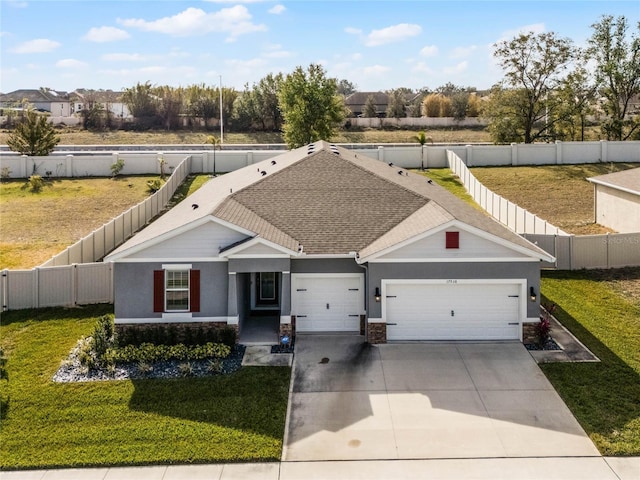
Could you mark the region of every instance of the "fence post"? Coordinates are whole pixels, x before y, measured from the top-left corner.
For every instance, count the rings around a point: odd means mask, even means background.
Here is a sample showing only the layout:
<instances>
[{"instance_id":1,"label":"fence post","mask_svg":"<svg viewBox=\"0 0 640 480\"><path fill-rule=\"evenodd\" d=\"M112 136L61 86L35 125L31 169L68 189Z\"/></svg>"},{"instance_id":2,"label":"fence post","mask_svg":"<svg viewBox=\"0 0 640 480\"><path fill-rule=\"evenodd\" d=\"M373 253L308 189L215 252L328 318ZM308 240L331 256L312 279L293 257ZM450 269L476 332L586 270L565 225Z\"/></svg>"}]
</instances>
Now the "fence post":
<instances>
[{"instance_id":1,"label":"fence post","mask_svg":"<svg viewBox=\"0 0 640 480\"><path fill-rule=\"evenodd\" d=\"M473 146L471 145L467 145L465 146L466 154L466 163L467 167L472 167L473 165Z\"/></svg>"},{"instance_id":2,"label":"fence post","mask_svg":"<svg viewBox=\"0 0 640 480\"><path fill-rule=\"evenodd\" d=\"M600 140L600 151L601 155L600 157L600 161L604 163L608 161L608 145L607 140Z\"/></svg>"},{"instance_id":3,"label":"fence post","mask_svg":"<svg viewBox=\"0 0 640 480\"><path fill-rule=\"evenodd\" d=\"M77 279L78 273L77 264L74 263L70 266L72 267L71 274L71 296L70 300L72 305L77 305L78 293L78 284Z\"/></svg>"},{"instance_id":4,"label":"fence post","mask_svg":"<svg viewBox=\"0 0 640 480\"><path fill-rule=\"evenodd\" d=\"M71 154L65 156L65 176L73 178L74 176L73 155Z\"/></svg>"},{"instance_id":5,"label":"fence post","mask_svg":"<svg viewBox=\"0 0 640 480\"><path fill-rule=\"evenodd\" d=\"M39 308L39 267L36 267L31 270L32 272L32 279L33 285L32 300L33 308Z\"/></svg>"},{"instance_id":6,"label":"fence post","mask_svg":"<svg viewBox=\"0 0 640 480\"><path fill-rule=\"evenodd\" d=\"M382 146L378 146L378 160L383 161L385 160L384 155L384 147Z\"/></svg>"},{"instance_id":7,"label":"fence post","mask_svg":"<svg viewBox=\"0 0 640 480\"><path fill-rule=\"evenodd\" d=\"M511 143L511 165L514 166L518 165L518 144L514 143Z\"/></svg>"},{"instance_id":8,"label":"fence post","mask_svg":"<svg viewBox=\"0 0 640 480\"><path fill-rule=\"evenodd\" d=\"M606 265L608 270L610 267L610 251L609 253L610 248L610 244L609 239L610 241L610 236L609 232L606 232L606 238L605 236L606 246Z\"/></svg>"},{"instance_id":9,"label":"fence post","mask_svg":"<svg viewBox=\"0 0 640 480\"><path fill-rule=\"evenodd\" d=\"M1 273L0 281L1 285L0 286L2 293L2 312L7 311L9 307L8 296L8 270L4 269Z\"/></svg>"},{"instance_id":10,"label":"fence post","mask_svg":"<svg viewBox=\"0 0 640 480\"><path fill-rule=\"evenodd\" d=\"M562 142L558 140L557 139L555 143L556 149L556 165L559 165L563 163L562 146Z\"/></svg>"}]
</instances>

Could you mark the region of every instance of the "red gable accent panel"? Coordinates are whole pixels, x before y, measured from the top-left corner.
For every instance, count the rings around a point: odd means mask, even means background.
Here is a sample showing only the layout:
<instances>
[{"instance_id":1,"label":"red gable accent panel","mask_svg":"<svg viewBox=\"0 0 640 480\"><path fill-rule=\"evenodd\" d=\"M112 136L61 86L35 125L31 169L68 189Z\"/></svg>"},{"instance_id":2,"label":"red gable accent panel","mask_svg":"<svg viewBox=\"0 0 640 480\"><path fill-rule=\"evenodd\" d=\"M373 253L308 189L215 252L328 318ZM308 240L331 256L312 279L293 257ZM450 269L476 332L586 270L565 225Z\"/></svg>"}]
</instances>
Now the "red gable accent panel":
<instances>
[{"instance_id":1,"label":"red gable accent panel","mask_svg":"<svg viewBox=\"0 0 640 480\"><path fill-rule=\"evenodd\" d=\"M189 283L190 291L190 312L200 312L200 270L191 270L190 273L190 285Z\"/></svg>"},{"instance_id":2,"label":"red gable accent panel","mask_svg":"<svg viewBox=\"0 0 640 480\"><path fill-rule=\"evenodd\" d=\"M446 248L449 249L458 249L459 247L459 232L455 231L457 232L446 232Z\"/></svg>"},{"instance_id":3,"label":"red gable accent panel","mask_svg":"<svg viewBox=\"0 0 640 480\"><path fill-rule=\"evenodd\" d=\"M154 289L153 312L164 312L164 281L165 275L163 270L154 270Z\"/></svg>"}]
</instances>

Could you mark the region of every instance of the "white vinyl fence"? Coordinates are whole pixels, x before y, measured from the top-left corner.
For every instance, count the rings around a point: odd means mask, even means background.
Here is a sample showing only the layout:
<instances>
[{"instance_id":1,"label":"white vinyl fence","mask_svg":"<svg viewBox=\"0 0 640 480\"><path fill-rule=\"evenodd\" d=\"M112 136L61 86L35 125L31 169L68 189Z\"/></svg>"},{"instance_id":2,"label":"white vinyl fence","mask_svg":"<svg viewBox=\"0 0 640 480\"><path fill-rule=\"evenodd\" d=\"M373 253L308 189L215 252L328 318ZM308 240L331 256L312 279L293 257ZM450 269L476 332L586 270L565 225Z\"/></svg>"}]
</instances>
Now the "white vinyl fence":
<instances>
[{"instance_id":1,"label":"white vinyl fence","mask_svg":"<svg viewBox=\"0 0 640 480\"><path fill-rule=\"evenodd\" d=\"M53 267L39 267L29 270L5 270L1 272L0 281L0 298L3 311L10 310L59 306L69 306L99 303L113 303L113 287L112 264L108 263L88 263L82 264Z\"/></svg>"},{"instance_id":2,"label":"white vinyl fence","mask_svg":"<svg viewBox=\"0 0 640 480\"><path fill-rule=\"evenodd\" d=\"M0 277L0 303L3 311L17 309L113 302L113 278L111 264L95 263L143 227L166 206L176 189L190 173L231 171L272 157L282 152L275 150L245 151L209 151L200 152L131 152L79 154L37 158L0 154L0 166L10 168L12 178L23 178L35 172L61 177L104 176L110 174L110 167L119 157L126 161L122 174L160 173L159 159L163 159L172 174L161 190L93 232L41 266L30 270L3 270ZM561 269L608 268L640 265L640 233L601 235L578 237L569 235L487 189L469 171L466 165L517 165L530 160L535 164L552 163L584 163L601 161L640 162L640 142L574 142L570 145L557 143L552 145L415 147L381 146L371 145L352 149L360 153L407 168L418 168L423 161L426 167L450 167L461 179L476 201L498 220L530 240L557 258L556 264L543 266ZM541 160L533 155L537 147Z\"/></svg>"},{"instance_id":3,"label":"white vinyl fence","mask_svg":"<svg viewBox=\"0 0 640 480\"><path fill-rule=\"evenodd\" d=\"M122 244L136 232L142 228L166 207L178 187L190 173L191 167L191 157L184 158L159 190L145 200L126 211L94 231L43 264L42 267L66 265L95 262L101 259L107 254Z\"/></svg>"},{"instance_id":4,"label":"white vinyl fence","mask_svg":"<svg viewBox=\"0 0 640 480\"><path fill-rule=\"evenodd\" d=\"M555 226L531 213L485 187L481 182L476 179L459 156L454 151L449 151L447 157L450 169L458 176L468 192L479 205L497 220L515 232L522 234L568 235Z\"/></svg>"},{"instance_id":5,"label":"white vinyl fence","mask_svg":"<svg viewBox=\"0 0 640 480\"><path fill-rule=\"evenodd\" d=\"M619 268L629 266L640 266L640 233L627 233L623 234L610 234L581 236L545 235L524 234L523 237L527 239L552 255L556 258L556 264L543 264L543 267L548 267L566 270Z\"/></svg>"}]
</instances>

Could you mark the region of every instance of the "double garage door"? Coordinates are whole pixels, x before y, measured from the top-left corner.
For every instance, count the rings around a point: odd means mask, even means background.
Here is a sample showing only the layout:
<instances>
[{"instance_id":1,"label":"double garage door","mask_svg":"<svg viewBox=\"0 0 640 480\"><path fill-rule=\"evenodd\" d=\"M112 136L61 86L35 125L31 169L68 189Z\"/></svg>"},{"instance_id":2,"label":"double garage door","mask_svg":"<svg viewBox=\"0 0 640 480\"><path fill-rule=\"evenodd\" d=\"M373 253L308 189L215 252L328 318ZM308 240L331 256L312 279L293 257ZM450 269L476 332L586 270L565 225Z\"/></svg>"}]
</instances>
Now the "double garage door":
<instances>
[{"instance_id":1,"label":"double garage door","mask_svg":"<svg viewBox=\"0 0 640 480\"><path fill-rule=\"evenodd\" d=\"M423 280L383 280L382 314L387 324L387 337L388 341L399 340L516 340L520 338L522 307L522 283L508 283L456 281L446 283Z\"/></svg>"},{"instance_id":2,"label":"double garage door","mask_svg":"<svg viewBox=\"0 0 640 480\"><path fill-rule=\"evenodd\" d=\"M323 274L292 274L292 315L296 315L296 332L360 332L360 316L364 311L364 276L360 274L327 275Z\"/></svg>"}]
</instances>

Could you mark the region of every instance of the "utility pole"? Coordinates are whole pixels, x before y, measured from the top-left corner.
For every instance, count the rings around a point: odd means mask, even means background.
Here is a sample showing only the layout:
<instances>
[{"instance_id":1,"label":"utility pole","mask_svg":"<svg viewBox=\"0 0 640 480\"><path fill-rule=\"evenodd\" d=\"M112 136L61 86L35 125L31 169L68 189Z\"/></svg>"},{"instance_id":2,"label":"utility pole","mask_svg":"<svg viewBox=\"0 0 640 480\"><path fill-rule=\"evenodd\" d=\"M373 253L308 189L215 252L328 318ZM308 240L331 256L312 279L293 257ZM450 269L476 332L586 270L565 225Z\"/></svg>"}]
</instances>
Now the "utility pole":
<instances>
[{"instance_id":1,"label":"utility pole","mask_svg":"<svg viewBox=\"0 0 640 480\"><path fill-rule=\"evenodd\" d=\"M220 81L220 92L219 96L220 112L220 142L222 145L223 141L223 105L222 100L223 102L222 85L222 75L219 75Z\"/></svg>"}]
</instances>

